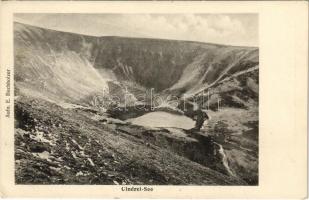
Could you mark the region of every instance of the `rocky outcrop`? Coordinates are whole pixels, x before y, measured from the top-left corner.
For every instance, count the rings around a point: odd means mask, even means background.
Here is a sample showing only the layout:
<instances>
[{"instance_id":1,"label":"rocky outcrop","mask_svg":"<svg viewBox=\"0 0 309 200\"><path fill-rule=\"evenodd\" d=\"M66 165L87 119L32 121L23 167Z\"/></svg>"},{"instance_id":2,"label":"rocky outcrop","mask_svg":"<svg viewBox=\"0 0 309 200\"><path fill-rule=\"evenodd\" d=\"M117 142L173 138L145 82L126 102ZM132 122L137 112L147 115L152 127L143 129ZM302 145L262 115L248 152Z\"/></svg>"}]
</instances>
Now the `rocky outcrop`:
<instances>
[{"instance_id":1,"label":"rocky outcrop","mask_svg":"<svg viewBox=\"0 0 309 200\"><path fill-rule=\"evenodd\" d=\"M25 97L20 97L15 103L15 113L17 121L15 131L15 144L16 184L151 184L181 184L210 185L242 185L247 184L239 178L227 176L216 169L221 167L220 158L214 156L214 149L209 137L200 136L200 138L190 137L184 132L179 133L175 130L153 130L138 126L130 125L118 120L108 120L104 117L82 109L65 109L52 103Z\"/></svg>"}]
</instances>

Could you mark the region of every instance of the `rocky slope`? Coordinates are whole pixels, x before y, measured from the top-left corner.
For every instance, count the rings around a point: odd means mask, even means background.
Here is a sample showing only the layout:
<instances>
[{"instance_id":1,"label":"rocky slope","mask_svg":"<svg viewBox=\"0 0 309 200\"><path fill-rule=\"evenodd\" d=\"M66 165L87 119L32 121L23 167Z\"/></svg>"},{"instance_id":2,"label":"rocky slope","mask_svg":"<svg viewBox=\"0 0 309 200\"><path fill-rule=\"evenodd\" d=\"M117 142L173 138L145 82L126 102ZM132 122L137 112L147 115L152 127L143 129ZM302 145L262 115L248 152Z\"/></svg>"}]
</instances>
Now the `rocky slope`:
<instances>
[{"instance_id":1,"label":"rocky slope","mask_svg":"<svg viewBox=\"0 0 309 200\"><path fill-rule=\"evenodd\" d=\"M214 165L215 161L222 159L213 155L215 150L208 138L204 137L197 139L190 137L184 132L182 134L172 133L165 129L154 130L128 124L120 120L116 120L89 110L79 109L66 109L46 101L21 96L16 100L15 105L16 126L15 137L16 182L24 184L151 184L181 184L210 185L242 185L247 183L237 177L230 177L214 170L220 167L224 170L220 164Z\"/></svg>"},{"instance_id":2,"label":"rocky slope","mask_svg":"<svg viewBox=\"0 0 309 200\"><path fill-rule=\"evenodd\" d=\"M88 36L45 29L14 22L15 86L15 93L17 97L15 103L15 140L16 182L24 184L57 184L61 183L72 184L183 184L212 185L258 185L258 74L258 47L239 47L195 42L154 39ZM174 106L167 97L171 95L181 98L186 97L188 101L195 101L208 111L211 117L206 127L198 133L182 129L168 128L160 128L156 129L133 125L123 120L139 116L152 111L148 100L142 97L152 89L158 97L164 99L156 110L181 113L184 108ZM131 105L145 101L144 109L136 111ZM116 103L118 109L110 109ZM218 98L221 102L218 111Z\"/></svg>"},{"instance_id":3,"label":"rocky slope","mask_svg":"<svg viewBox=\"0 0 309 200\"><path fill-rule=\"evenodd\" d=\"M106 88L107 81L122 83L133 93L145 89L154 88L157 93L164 90L180 96L186 93L194 94L231 75L258 66L258 49L251 47L237 47L185 41L177 41L154 39L126 38L116 37L96 37L56 31L15 23L14 29L15 39L15 62L17 83L21 85L26 82L28 89L30 84L33 92L42 93L41 87L45 87L46 95L54 99L60 96L78 99L83 98L77 93L81 90L85 91L83 97Z\"/></svg>"}]
</instances>

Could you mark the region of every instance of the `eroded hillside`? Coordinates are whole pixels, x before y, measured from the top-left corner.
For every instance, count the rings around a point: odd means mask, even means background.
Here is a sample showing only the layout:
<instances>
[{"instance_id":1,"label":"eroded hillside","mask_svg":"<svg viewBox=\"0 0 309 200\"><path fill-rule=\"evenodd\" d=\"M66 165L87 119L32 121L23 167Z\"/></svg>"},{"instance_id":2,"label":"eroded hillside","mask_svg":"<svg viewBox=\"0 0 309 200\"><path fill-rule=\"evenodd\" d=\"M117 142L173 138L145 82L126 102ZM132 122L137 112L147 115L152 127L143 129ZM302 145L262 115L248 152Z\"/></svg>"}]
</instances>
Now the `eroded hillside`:
<instances>
[{"instance_id":1,"label":"eroded hillside","mask_svg":"<svg viewBox=\"0 0 309 200\"><path fill-rule=\"evenodd\" d=\"M258 130L259 70L258 47L240 47L184 41L137 38L107 37L96 37L50 30L14 22L15 86L15 148L16 182L23 184L174 184L219 185L258 185ZM154 110L147 99L143 109L136 110L132 105L142 102L140 96L152 90L163 99L171 95L179 98L179 103L183 102L183 97L188 97L187 101L194 101L207 111L211 118L201 131L194 131L176 127L156 128L132 124L128 119L137 117L149 112L159 110L182 115L184 108L171 104L168 98ZM110 104L102 109L97 107L97 96L117 107L112 111ZM116 96L120 101L116 103L112 96Z\"/></svg>"},{"instance_id":2,"label":"eroded hillside","mask_svg":"<svg viewBox=\"0 0 309 200\"><path fill-rule=\"evenodd\" d=\"M21 86L26 82L28 91L31 84L31 92L42 93L42 87L52 99L59 98L60 95L72 99L82 99L86 96L106 88L107 82L118 82L126 85L130 91L135 92L134 88L138 88L138 90L154 88L156 92L165 91L180 96L185 93L194 94L235 73L247 70L258 65L258 49L250 47L236 47L195 42L152 39L109 37L95 37L62 32L44 29L23 24L15 23L15 66L17 70L16 79ZM81 89L84 94L80 96Z\"/></svg>"}]
</instances>

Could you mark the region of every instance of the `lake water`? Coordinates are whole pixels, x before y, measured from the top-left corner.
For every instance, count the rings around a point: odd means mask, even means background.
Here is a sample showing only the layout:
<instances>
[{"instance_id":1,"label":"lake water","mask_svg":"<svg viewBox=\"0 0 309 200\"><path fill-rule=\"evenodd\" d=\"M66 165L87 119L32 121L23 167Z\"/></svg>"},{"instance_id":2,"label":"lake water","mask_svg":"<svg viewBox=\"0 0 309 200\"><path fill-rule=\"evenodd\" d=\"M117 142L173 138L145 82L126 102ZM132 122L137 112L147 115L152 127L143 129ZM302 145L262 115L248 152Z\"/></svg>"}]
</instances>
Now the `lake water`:
<instances>
[{"instance_id":1,"label":"lake water","mask_svg":"<svg viewBox=\"0 0 309 200\"><path fill-rule=\"evenodd\" d=\"M132 124L141 125L139 126L158 127L170 127L186 129L190 129L194 127L195 125L195 121L194 121L190 118L183 115L179 115L166 112L162 111L156 111L154 112L147 113L144 115L136 118L128 119L127 121L131 122Z\"/></svg>"}]
</instances>

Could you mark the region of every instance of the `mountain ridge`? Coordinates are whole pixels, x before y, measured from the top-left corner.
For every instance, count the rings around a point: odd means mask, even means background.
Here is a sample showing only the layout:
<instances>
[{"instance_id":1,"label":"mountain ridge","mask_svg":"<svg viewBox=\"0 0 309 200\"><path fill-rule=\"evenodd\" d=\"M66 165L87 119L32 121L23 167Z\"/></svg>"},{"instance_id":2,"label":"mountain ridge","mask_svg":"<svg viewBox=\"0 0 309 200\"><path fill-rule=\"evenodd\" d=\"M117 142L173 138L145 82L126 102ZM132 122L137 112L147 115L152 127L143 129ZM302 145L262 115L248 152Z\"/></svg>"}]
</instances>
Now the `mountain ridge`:
<instances>
[{"instance_id":1,"label":"mountain ridge","mask_svg":"<svg viewBox=\"0 0 309 200\"><path fill-rule=\"evenodd\" d=\"M181 96L186 93L193 95L204 89L209 88L212 84L240 71L243 71L258 65L258 48L216 45L204 43L173 40L149 39L116 37L95 37L63 32L30 26L15 21L14 28L16 55L16 68L18 72L23 70L26 74L17 73L17 77L24 77L20 79L29 80L27 84L31 84L36 95L40 89L35 87L39 85L47 86L46 95L53 99L57 96L51 89L56 85L60 91L64 89L61 95L79 101L100 92L104 89L95 83L97 81L102 82L105 88L108 88L108 82L112 81L120 86L116 88L125 88L135 96L148 90L153 88L158 92L162 91L170 93L174 95ZM65 80L69 72L62 71L64 66L72 71L79 67L79 72L94 74L89 77L97 77L93 81L86 77L80 84L76 84L82 75L75 74L76 78L76 83L71 83ZM72 93L72 88L78 86L81 88L88 84L93 85L88 89L83 97L77 97L77 95ZM53 81L46 79L46 76L39 71L51 71L53 76L58 75ZM33 67L38 68L35 75L38 79L33 79ZM23 81L17 80L18 84L24 85ZM137 91L136 86L144 89ZM43 83L37 83L41 78ZM21 51L21 49L28 49L28 51ZM93 68L92 73L88 70ZM45 69L39 70L40 67ZM101 78L97 78L100 74ZM64 88L68 85L67 89Z\"/></svg>"},{"instance_id":2,"label":"mountain ridge","mask_svg":"<svg viewBox=\"0 0 309 200\"><path fill-rule=\"evenodd\" d=\"M258 185L258 114L259 92L259 48L253 48L213 45L179 41L112 37L103 38L45 29L14 22L14 56L15 68L14 72L15 90L15 146L16 182L23 184L184 184L211 185ZM191 94L193 98L188 100L200 105L201 109L206 109L211 118L202 131L187 130L179 128L151 128L130 123L126 119L140 116L153 111L148 99L143 99L143 95L150 91L155 93L160 101L157 110L184 115L184 109L171 104L170 95L177 97L180 103L183 95ZM137 112L134 106L143 101L146 105ZM103 104L103 109L98 109L97 102L101 103L101 99L108 104Z\"/></svg>"},{"instance_id":3,"label":"mountain ridge","mask_svg":"<svg viewBox=\"0 0 309 200\"><path fill-rule=\"evenodd\" d=\"M39 28L47 30L73 34L86 36L88 37L107 38L115 38L134 39L139 39L152 40L156 40L160 41L161 40L166 41L185 42L191 43L204 44L222 46L226 46L244 48L258 48L257 46L253 46L237 45L222 44L218 43L206 42L190 40L181 40L175 39L159 38L135 37L117 36L111 35L99 36L87 34L77 33L68 31L58 30L55 29L42 27L43 26L34 25L22 22L14 21L14 24L18 24L35 27L35 28Z\"/></svg>"}]
</instances>

